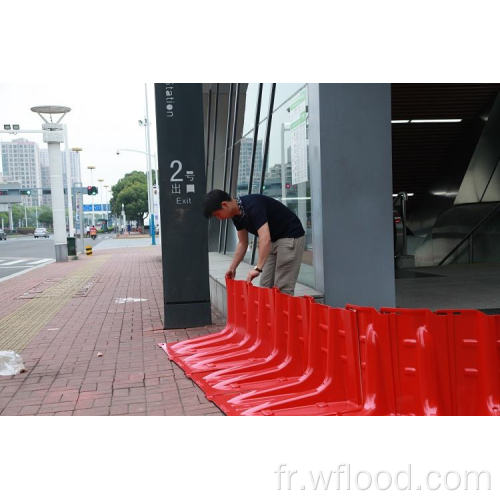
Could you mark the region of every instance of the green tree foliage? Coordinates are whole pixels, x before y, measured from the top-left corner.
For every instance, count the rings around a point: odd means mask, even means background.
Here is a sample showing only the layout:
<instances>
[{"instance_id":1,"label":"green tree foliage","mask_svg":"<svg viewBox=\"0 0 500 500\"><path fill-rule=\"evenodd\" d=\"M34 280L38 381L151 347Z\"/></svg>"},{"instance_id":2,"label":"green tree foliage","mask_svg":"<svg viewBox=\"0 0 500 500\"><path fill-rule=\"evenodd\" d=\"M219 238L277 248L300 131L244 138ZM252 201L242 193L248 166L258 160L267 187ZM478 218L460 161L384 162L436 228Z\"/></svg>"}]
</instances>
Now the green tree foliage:
<instances>
[{"instance_id":1,"label":"green tree foliage","mask_svg":"<svg viewBox=\"0 0 500 500\"><path fill-rule=\"evenodd\" d=\"M12 204L12 213L14 225L14 227L17 227L19 219L23 219L24 221L24 206L16 203L17 204Z\"/></svg>"},{"instance_id":2,"label":"green tree foliage","mask_svg":"<svg viewBox=\"0 0 500 500\"><path fill-rule=\"evenodd\" d=\"M112 213L118 216L121 214L121 208L123 203L126 216L128 220L136 220L137 224L142 226L143 222L144 214L148 212L147 180L145 172L134 171L127 174L121 179L112 188L113 197L110 201Z\"/></svg>"},{"instance_id":3,"label":"green tree foliage","mask_svg":"<svg viewBox=\"0 0 500 500\"><path fill-rule=\"evenodd\" d=\"M28 227L36 227L36 214L38 210L38 226L51 227L53 224L52 211L50 207L46 206L42 206L37 209L34 207L26 207L26 214L28 221ZM24 228L25 222L25 209L23 204L12 204L12 210L14 226L17 229L20 218ZM8 212L1 212L0 216L4 221L4 227L8 227L9 221Z\"/></svg>"},{"instance_id":4,"label":"green tree foliage","mask_svg":"<svg viewBox=\"0 0 500 500\"><path fill-rule=\"evenodd\" d=\"M44 206L39 208L38 217L39 225L43 224L44 227L52 226L53 224L53 217L51 208L47 207L48 206Z\"/></svg>"}]
</instances>

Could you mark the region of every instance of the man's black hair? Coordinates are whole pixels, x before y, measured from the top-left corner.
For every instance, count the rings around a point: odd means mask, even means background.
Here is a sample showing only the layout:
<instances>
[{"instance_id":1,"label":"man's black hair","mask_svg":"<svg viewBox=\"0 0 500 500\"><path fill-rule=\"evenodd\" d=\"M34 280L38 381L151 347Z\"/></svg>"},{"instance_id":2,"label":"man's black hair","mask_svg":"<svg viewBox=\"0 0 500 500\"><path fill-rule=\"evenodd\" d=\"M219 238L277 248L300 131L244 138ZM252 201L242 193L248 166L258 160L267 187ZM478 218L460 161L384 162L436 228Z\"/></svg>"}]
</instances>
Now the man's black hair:
<instances>
[{"instance_id":1,"label":"man's black hair","mask_svg":"<svg viewBox=\"0 0 500 500\"><path fill-rule=\"evenodd\" d=\"M208 193L205 198L203 206L203 213L206 218L210 218L214 212L222 208L222 202L227 201L231 201L230 195L224 191L216 189Z\"/></svg>"}]
</instances>

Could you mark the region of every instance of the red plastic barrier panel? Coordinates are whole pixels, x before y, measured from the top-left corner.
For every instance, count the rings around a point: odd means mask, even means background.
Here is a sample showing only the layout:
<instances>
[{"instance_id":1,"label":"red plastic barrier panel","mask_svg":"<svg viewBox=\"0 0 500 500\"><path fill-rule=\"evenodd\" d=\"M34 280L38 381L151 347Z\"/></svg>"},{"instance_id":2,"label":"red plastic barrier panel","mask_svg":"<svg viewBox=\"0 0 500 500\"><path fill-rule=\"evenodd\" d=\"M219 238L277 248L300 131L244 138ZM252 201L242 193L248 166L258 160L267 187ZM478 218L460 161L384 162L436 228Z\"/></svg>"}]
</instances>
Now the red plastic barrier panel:
<instances>
[{"instance_id":1,"label":"red plastic barrier panel","mask_svg":"<svg viewBox=\"0 0 500 500\"><path fill-rule=\"evenodd\" d=\"M280 293L278 289L272 289L274 310L259 308L259 319L264 312L263 318L267 324L266 328L271 327L273 344L267 356L244 365L233 366L205 374L198 374L192 377L209 398L215 394L240 393L245 383L258 381L262 382L266 378L277 376L285 369L289 362L287 358L287 347L290 343L291 331L288 324L289 320L294 321L306 321L306 317L302 318L299 314L294 316L293 305L301 301L307 304L304 299L293 297Z\"/></svg>"},{"instance_id":2,"label":"red plastic barrier panel","mask_svg":"<svg viewBox=\"0 0 500 500\"><path fill-rule=\"evenodd\" d=\"M327 334L328 328L328 307L312 302L309 307L309 321L305 326L308 330L307 362L303 371L297 376L288 377L284 380L277 379L275 383L264 389L256 388L230 398L224 404L218 396L213 397L214 402L226 412L231 415L254 414L249 410L283 400L318 386L323 378L328 350L329 338ZM320 324L318 332L312 325ZM312 318L320 317L317 321Z\"/></svg>"},{"instance_id":3,"label":"red plastic barrier panel","mask_svg":"<svg viewBox=\"0 0 500 500\"><path fill-rule=\"evenodd\" d=\"M500 316L489 316L479 311L471 310L441 310L436 313L445 316L448 323L448 329L450 333L449 350L449 355L451 362L451 370L452 392L454 396L454 412L458 415L500 415Z\"/></svg>"},{"instance_id":4,"label":"red plastic barrier panel","mask_svg":"<svg viewBox=\"0 0 500 500\"><path fill-rule=\"evenodd\" d=\"M167 352L170 356L180 356L194 354L199 349L207 346L211 346L223 344L232 339L236 332L236 317L242 315L240 310L237 315L235 305L237 292L236 288L242 285L236 285L236 281L227 279L226 282L227 309L227 319L225 328L222 331L195 338L168 344Z\"/></svg>"},{"instance_id":5,"label":"red plastic barrier panel","mask_svg":"<svg viewBox=\"0 0 500 500\"><path fill-rule=\"evenodd\" d=\"M445 318L437 315L426 309L408 309L382 308L381 312L389 315L390 332L393 345L393 361L396 396L396 410L399 415L453 415L453 410L451 395L451 386L448 353L448 344L447 323Z\"/></svg>"},{"instance_id":6,"label":"red plastic barrier panel","mask_svg":"<svg viewBox=\"0 0 500 500\"><path fill-rule=\"evenodd\" d=\"M313 303L310 309L310 344L307 368L301 380L292 386L262 392L252 398L256 405L240 413L244 415L315 415L337 413L358 409L361 404L358 343L355 324L355 313L344 309L339 309Z\"/></svg>"},{"instance_id":7,"label":"red plastic barrier panel","mask_svg":"<svg viewBox=\"0 0 500 500\"><path fill-rule=\"evenodd\" d=\"M194 353L183 354L183 353L178 354L170 350L170 343L167 347L170 358L189 374L187 368L198 360L200 361L206 357L218 354L223 355L233 350L251 345L255 340L255 330L251 331L248 330L248 318L253 316L248 314L248 284L243 281L237 281L231 280L233 286L231 295L234 299L234 327L224 336L213 341L198 344L194 348Z\"/></svg>"},{"instance_id":8,"label":"red plastic barrier panel","mask_svg":"<svg viewBox=\"0 0 500 500\"><path fill-rule=\"evenodd\" d=\"M313 303L310 308L308 361L306 369L303 375L287 384L274 388L255 392L230 399L227 404L232 406L232 414L253 415L266 415L277 414L281 411L287 412L293 409L293 414L316 414L325 402L344 400L344 385L335 380L336 376L334 360L336 337L332 332L332 328L337 328L340 336L344 337L349 327L349 322L354 313ZM309 405L315 405L312 411ZM240 405L243 400L244 406Z\"/></svg>"},{"instance_id":9,"label":"red plastic barrier panel","mask_svg":"<svg viewBox=\"0 0 500 500\"><path fill-rule=\"evenodd\" d=\"M347 414L351 415L396 415L395 386L393 364L393 356L388 316L380 313L373 308L348 304L346 308L355 311L359 341L362 398L363 404L362 409Z\"/></svg>"},{"instance_id":10,"label":"red plastic barrier panel","mask_svg":"<svg viewBox=\"0 0 500 500\"><path fill-rule=\"evenodd\" d=\"M247 332L246 341L236 346L214 349L207 349L201 352L182 359L179 364L186 372L190 376L196 373L206 373L230 367L246 366L252 363L261 361L270 354L274 341L273 336L272 319L274 315L274 293L272 289L248 285L248 296Z\"/></svg>"},{"instance_id":11,"label":"red plastic barrier panel","mask_svg":"<svg viewBox=\"0 0 500 500\"><path fill-rule=\"evenodd\" d=\"M274 391L297 384L304 376L307 366L307 355L310 343L309 336L309 312L313 299L306 297L292 297L275 290L276 319L277 337L277 357L265 366L252 366L241 369L214 372L204 378L209 383L213 380L208 378L213 375L216 382L207 393L207 397L215 402L222 410L231 415L238 415L245 409L256 405L262 392L268 390ZM223 376L227 373L231 378L218 381L219 377Z\"/></svg>"},{"instance_id":12,"label":"red plastic barrier panel","mask_svg":"<svg viewBox=\"0 0 500 500\"><path fill-rule=\"evenodd\" d=\"M478 311L464 310L448 310L433 312L423 309L382 308L379 312L372 308L349 305L342 309L317 304L309 297L291 297L273 289L255 287L243 281L227 280L228 318L226 327L220 332L185 341L160 345L177 364L203 389L207 396L229 415L500 415L500 316L488 316Z\"/></svg>"}]
</instances>

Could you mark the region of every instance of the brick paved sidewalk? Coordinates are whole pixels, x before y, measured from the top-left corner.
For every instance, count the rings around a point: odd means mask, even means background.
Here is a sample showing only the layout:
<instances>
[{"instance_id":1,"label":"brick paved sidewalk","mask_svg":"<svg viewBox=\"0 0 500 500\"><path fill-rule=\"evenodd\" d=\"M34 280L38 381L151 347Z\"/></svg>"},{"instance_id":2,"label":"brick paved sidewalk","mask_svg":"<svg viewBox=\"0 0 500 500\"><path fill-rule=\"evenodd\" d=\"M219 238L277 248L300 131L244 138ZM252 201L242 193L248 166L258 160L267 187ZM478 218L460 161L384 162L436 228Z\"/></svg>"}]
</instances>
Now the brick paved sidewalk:
<instances>
[{"instance_id":1,"label":"brick paved sidewalk","mask_svg":"<svg viewBox=\"0 0 500 500\"><path fill-rule=\"evenodd\" d=\"M17 325L21 325L25 347L18 351L22 355L27 371L14 377L0 377L0 415L218 415L222 414L164 353L156 344L197 336L222 329L222 321L214 314L215 325L188 330L162 330L163 303L160 247L144 247L99 251L93 256L66 263L55 263L0 283L0 344L3 336L4 350L15 341ZM120 298L138 298L146 301L118 303ZM2 322L6 321L15 328L2 332Z\"/></svg>"}]
</instances>

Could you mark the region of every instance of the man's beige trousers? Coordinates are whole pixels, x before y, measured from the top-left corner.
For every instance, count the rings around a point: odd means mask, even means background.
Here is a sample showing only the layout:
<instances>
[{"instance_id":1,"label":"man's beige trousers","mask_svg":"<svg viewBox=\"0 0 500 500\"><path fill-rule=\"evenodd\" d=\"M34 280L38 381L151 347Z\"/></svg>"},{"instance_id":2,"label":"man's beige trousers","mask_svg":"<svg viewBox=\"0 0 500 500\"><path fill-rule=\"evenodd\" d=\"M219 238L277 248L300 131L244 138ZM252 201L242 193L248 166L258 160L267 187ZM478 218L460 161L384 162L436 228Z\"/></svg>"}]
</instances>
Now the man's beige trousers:
<instances>
[{"instance_id":1,"label":"man's beige trousers","mask_svg":"<svg viewBox=\"0 0 500 500\"><path fill-rule=\"evenodd\" d=\"M305 236L297 238L283 238L271 243L271 251L266 260L260 279L260 286L269 288L275 286L282 292L293 296L295 286L299 272L305 245Z\"/></svg>"}]
</instances>

